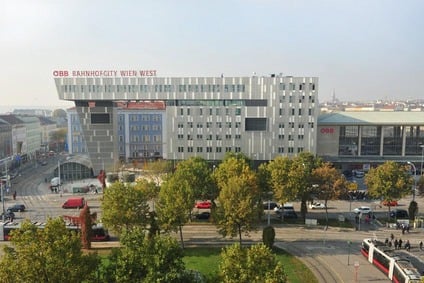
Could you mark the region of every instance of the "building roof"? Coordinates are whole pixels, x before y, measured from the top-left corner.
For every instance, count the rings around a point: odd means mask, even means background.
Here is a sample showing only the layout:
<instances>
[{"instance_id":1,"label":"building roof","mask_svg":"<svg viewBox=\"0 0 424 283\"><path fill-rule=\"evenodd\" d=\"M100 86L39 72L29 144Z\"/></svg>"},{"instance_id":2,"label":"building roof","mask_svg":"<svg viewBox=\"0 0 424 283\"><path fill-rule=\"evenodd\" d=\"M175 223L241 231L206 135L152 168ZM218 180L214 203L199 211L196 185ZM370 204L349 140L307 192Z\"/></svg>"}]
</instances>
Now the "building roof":
<instances>
[{"instance_id":1,"label":"building roof","mask_svg":"<svg viewBox=\"0 0 424 283\"><path fill-rule=\"evenodd\" d=\"M12 125L21 124L23 124L23 121L16 116L14 115L0 115L0 119Z\"/></svg>"},{"instance_id":2,"label":"building roof","mask_svg":"<svg viewBox=\"0 0 424 283\"><path fill-rule=\"evenodd\" d=\"M424 121L424 112L397 111L389 112L382 112L378 111L370 112L363 111L365 112L341 112L320 114L318 117L318 125L322 126L329 125L423 125Z\"/></svg>"},{"instance_id":3,"label":"building roof","mask_svg":"<svg viewBox=\"0 0 424 283\"><path fill-rule=\"evenodd\" d=\"M89 168L93 167L90 159L88 155L82 154L77 154L79 155L75 155L69 156L67 157L66 161L62 162L62 164L67 163L78 163L84 165Z\"/></svg>"},{"instance_id":4,"label":"building roof","mask_svg":"<svg viewBox=\"0 0 424 283\"><path fill-rule=\"evenodd\" d=\"M42 125L46 125L57 124L49 118L41 116L38 116L39 121L40 119L40 124Z\"/></svg>"}]
</instances>

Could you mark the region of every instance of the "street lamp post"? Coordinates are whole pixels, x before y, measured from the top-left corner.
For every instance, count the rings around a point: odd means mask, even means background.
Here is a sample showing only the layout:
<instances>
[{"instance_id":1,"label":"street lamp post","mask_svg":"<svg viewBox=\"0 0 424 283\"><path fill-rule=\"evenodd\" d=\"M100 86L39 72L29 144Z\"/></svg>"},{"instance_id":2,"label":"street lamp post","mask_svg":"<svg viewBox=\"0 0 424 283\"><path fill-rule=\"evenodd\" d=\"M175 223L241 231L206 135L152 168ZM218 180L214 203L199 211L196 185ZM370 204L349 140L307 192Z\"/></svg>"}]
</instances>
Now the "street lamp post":
<instances>
[{"instance_id":1,"label":"street lamp post","mask_svg":"<svg viewBox=\"0 0 424 283\"><path fill-rule=\"evenodd\" d=\"M420 146L422 150L421 159L420 174L421 175L423 175L423 162L424 158L423 160L424 156L424 144L421 144Z\"/></svg>"},{"instance_id":2,"label":"street lamp post","mask_svg":"<svg viewBox=\"0 0 424 283\"><path fill-rule=\"evenodd\" d=\"M414 164L415 163L413 163L409 161L406 163L413 167L414 173L414 184L412 196L413 196L413 201L415 201L415 197L416 183L416 168Z\"/></svg>"}]
</instances>

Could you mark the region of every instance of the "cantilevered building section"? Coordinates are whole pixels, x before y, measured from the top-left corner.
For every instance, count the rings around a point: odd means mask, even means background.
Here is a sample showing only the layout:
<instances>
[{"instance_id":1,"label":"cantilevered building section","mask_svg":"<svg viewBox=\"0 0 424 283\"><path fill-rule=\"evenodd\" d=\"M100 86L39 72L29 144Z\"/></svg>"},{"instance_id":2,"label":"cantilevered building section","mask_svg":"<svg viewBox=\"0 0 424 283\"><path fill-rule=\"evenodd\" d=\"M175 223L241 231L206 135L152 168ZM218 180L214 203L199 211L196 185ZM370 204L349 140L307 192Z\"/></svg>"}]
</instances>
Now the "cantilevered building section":
<instances>
[{"instance_id":1,"label":"cantilevered building section","mask_svg":"<svg viewBox=\"0 0 424 283\"><path fill-rule=\"evenodd\" d=\"M191 77L183 78L137 77L132 77L80 77L56 76L55 81L60 100L74 100L95 174L104 166L110 167L119 162L118 145L118 104L127 101L165 101L166 109L162 147L164 159L177 160L187 159L192 156L200 156L210 161L221 160L227 152L243 153L255 161L273 160L278 155L293 156L303 151L316 152L316 134L318 110L318 77L290 77L284 76L254 77Z\"/></svg>"}]
</instances>

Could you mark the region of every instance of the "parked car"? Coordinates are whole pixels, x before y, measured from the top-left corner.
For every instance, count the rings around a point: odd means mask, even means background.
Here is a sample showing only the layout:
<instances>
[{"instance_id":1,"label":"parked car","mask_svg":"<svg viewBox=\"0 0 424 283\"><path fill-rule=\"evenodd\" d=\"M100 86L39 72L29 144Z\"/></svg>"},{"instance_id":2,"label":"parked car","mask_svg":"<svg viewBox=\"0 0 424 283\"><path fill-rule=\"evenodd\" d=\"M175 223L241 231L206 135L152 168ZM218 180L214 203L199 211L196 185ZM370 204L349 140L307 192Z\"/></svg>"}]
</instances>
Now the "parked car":
<instances>
[{"instance_id":1,"label":"parked car","mask_svg":"<svg viewBox=\"0 0 424 283\"><path fill-rule=\"evenodd\" d=\"M278 208L279 204L275 202L272 202L272 201L268 203L268 201L264 201L263 204L263 208L264 210L268 210L269 207L270 210L274 210L277 206Z\"/></svg>"},{"instance_id":2,"label":"parked car","mask_svg":"<svg viewBox=\"0 0 424 283\"><path fill-rule=\"evenodd\" d=\"M71 208L83 208L85 204L85 199L81 197L82 198L70 198L65 201L62 206L62 208L66 209Z\"/></svg>"},{"instance_id":3,"label":"parked car","mask_svg":"<svg viewBox=\"0 0 424 283\"><path fill-rule=\"evenodd\" d=\"M293 210L294 211L287 210L289 211L283 211L282 215L283 219L297 219L298 216L297 215L295 211Z\"/></svg>"},{"instance_id":4,"label":"parked car","mask_svg":"<svg viewBox=\"0 0 424 283\"><path fill-rule=\"evenodd\" d=\"M366 214L372 212L371 208L366 206L360 206L362 207L358 207L353 210L355 212L353 213L360 214L358 213Z\"/></svg>"},{"instance_id":5,"label":"parked car","mask_svg":"<svg viewBox=\"0 0 424 283\"><path fill-rule=\"evenodd\" d=\"M407 210L399 209L395 209L390 212L390 217L393 218L400 218L402 219L409 218L408 212Z\"/></svg>"},{"instance_id":6,"label":"parked car","mask_svg":"<svg viewBox=\"0 0 424 283\"><path fill-rule=\"evenodd\" d=\"M326 207L324 203L316 202L315 203L311 203L309 206L310 209L325 209Z\"/></svg>"},{"instance_id":7,"label":"parked car","mask_svg":"<svg viewBox=\"0 0 424 283\"><path fill-rule=\"evenodd\" d=\"M201 201L203 202L198 202L195 204L195 208L202 209L210 209L211 207L211 202L209 201Z\"/></svg>"},{"instance_id":8,"label":"parked car","mask_svg":"<svg viewBox=\"0 0 424 283\"><path fill-rule=\"evenodd\" d=\"M196 219L202 220L206 220L210 218L210 212L202 212L198 214L196 214Z\"/></svg>"},{"instance_id":9,"label":"parked car","mask_svg":"<svg viewBox=\"0 0 424 283\"><path fill-rule=\"evenodd\" d=\"M24 204L14 204L14 205L7 208L7 211L14 212L21 212L25 211L26 208Z\"/></svg>"},{"instance_id":10,"label":"parked car","mask_svg":"<svg viewBox=\"0 0 424 283\"><path fill-rule=\"evenodd\" d=\"M354 176L357 178L363 178L365 176L365 172L360 170L354 170Z\"/></svg>"},{"instance_id":11,"label":"parked car","mask_svg":"<svg viewBox=\"0 0 424 283\"><path fill-rule=\"evenodd\" d=\"M395 200L387 201L389 200L384 200L383 202L382 200L382 205L387 206L398 206L398 202Z\"/></svg>"},{"instance_id":12,"label":"parked car","mask_svg":"<svg viewBox=\"0 0 424 283\"><path fill-rule=\"evenodd\" d=\"M280 212L290 211L294 211L294 207L293 204L289 203L284 203L286 204L280 205L274 208L274 211L278 214L282 213Z\"/></svg>"}]
</instances>

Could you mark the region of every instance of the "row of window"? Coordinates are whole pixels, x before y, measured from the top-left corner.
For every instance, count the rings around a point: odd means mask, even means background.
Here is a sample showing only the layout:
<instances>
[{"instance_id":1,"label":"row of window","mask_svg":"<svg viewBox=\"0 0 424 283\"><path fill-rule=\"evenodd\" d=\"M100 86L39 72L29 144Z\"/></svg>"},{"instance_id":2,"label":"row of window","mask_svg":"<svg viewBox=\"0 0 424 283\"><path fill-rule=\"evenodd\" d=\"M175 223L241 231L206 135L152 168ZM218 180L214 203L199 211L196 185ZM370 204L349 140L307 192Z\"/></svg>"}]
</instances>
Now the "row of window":
<instances>
[{"instance_id":1,"label":"row of window","mask_svg":"<svg viewBox=\"0 0 424 283\"><path fill-rule=\"evenodd\" d=\"M146 121L161 122L162 120L162 115L158 114L130 114L129 116L129 120L132 121ZM125 115L121 115L123 114L119 115L119 120L120 122L124 122L125 120Z\"/></svg>"},{"instance_id":2,"label":"row of window","mask_svg":"<svg viewBox=\"0 0 424 283\"><path fill-rule=\"evenodd\" d=\"M231 128L233 124L232 122L215 122L216 129L217 128L222 128L223 123L224 124L226 128ZM213 124L213 122L206 122L205 124L206 128L212 128ZM234 122L234 127L237 128L241 128L241 122ZM187 128L193 128L194 123L192 122L187 122ZM197 122L196 127L200 129L203 128L204 123L198 123ZM184 128L184 123L179 123L178 122L177 127L181 129Z\"/></svg>"},{"instance_id":3,"label":"row of window","mask_svg":"<svg viewBox=\"0 0 424 283\"><path fill-rule=\"evenodd\" d=\"M160 135L133 135L129 138L131 142L155 142L153 143L161 142L162 140L162 136ZM119 142L124 142L124 136L120 135L119 138Z\"/></svg>"},{"instance_id":4,"label":"row of window","mask_svg":"<svg viewBox=\"0 0 424 283\"><path fill-rule=\"evenodd\" d=\"M191 153L195 152L200 153L206 152L207 153L212 153L214 152L214 148L212 147L186 147L186 148L181 146L181 147L176 148L178 153L182 153L186 152ZM299 153L304 151L304 147L288 147L286 148L282 147L278 147L278 153L290 153L295 153L295 152ZM215 152L218 153L227 152L237 152L235 153L241 152L241 147L224 147L226 148L219 147L215 147ZM195 149L196 151L193 150Z\"/></svg>"},{"instance_id":5,"label":"row of window","mask_svg":"<svg viewBox=\"0 0 424 283\"><path fill-rule=\"evenodd\" d=\"M160 85L162 84L150 85L116 85L108 84L110 85L103 84L105 85L63 85L61 89L65 92L89 92L98 93L107 92L112 93L116 92L129 93L135 93L139 92L144 93L157 92L155 93L168 92L224 92L226 93L233 92L244 93L246 88L244 84L223 84L225 85L217 84L186 84L174 85L168 84Z\"/></svg>"},{"instance_id":6,"label":"row of window","mask_svg":"<svg viewBox=\"0 0 424 283\"><path fill-rule=\"evenodd\" d=\"M201 134L197 134L196 137L197 140L203 140L204 135L205 137L205 139L208 140L213 140L213 136L215 135L210 134L205 135ZM195 135L188 134L186 140L193 140L194 136ZM177 137L179 140L183 140L184 138L184 134L178 134ZM222 135L218 135L220 134L216 135L215 136L215 140L222 140ZM236 134L235 133L234 138L238 140L241 139L241 134ZM225 137L225 139L231 139L234 137L230 134L226 134Z\"/></svg>"},{"instance_id":7,"label":"row of window","mask_svg":"<svg viewBox=\"0 0 424 283\"><path fill-rule=\"evenodd\" d=\"M304 84L306 83L300 83L296 85L295 83L280 83L279 88L279 90L283 91L286 90L294 91L296 90L303 91L307 90L311 91L315 91L315 90L316 87L314 83ZM308 90L306 87L308 86Z\"/></svg>"},{"instance_id":8,"label":"row of window","mask_svg":"<svg viewBox=\"0 0 424 283\"><path fill-rule=\"evenodd\" d=\"M302 147L296 147L298 148L291 147L287 147L287 153L296 153L294 152L300 153L304 151L304 148ZM285 151L285 147L278 147L278 153L284 154L286 150Z\"/></svg>"},{"instance_id":9,"label":"row of window","mask_svg":"<svg viewBox=\"0 0 424 283\"><path fill-rule=\"evenodd\" d=\"M284 108L280 108L279 111L279 115L281 116L286 115L286 112ZM292 109L287 109L290 111L290 115L294 116L295 114L296 116L296 109L294 108L290 108ZM297 112L298 112L297 115L302 116L304 112L303 109L299 108ZM308 111L308 115L310 116L314 115L314 112L312 108L309 108Z\"/></svg>"},{"instance_id":10,"label":"row of window","mask_svg":"<svg viewBox=\"0 0 424 283\"><path fill-rule=\"evenodd\" d=\"M205 111L204 110L203 108L198 108L196 114L200 116L205 115L203 114L210 115L214 115L213 110L214 109L210 108ZM234 115L239 116L241 115L241 109L239 108L234 109L226 108L225 111L225 115L232 115L233 109L234 111ZM215 115L221 115L221 109L219 108L215 108ZM191 108L186 108L186 115L191 115ZM184 115L184 108L182 108L178 110L180 115Z\"/></svg>"},{"instance_id":11,"label":"row of window","mask_svg":"<svg viewBox=\"0 0 424 283\"><path fill-rule=\"evenodd\" d=\"M209 153L212 153L213 151L213 147L195 147L196 151L194 152L201 153L205 152ZM189 153L193 153L194 151L194 147L187 147L186 149L183 147L178 147L177 150L180 153L184 153L185 151ZM234 152L238 153L241 152L241 147L225 147L224 149L225 151L224 152ZM224 151L222 147L215 147L215 151L216 153L220 153Z\"/></svg>"},{"instance_id":12,"label":"row of window","mask_svg":"<svg viewBox=\"0 0 424 283\"><path fill-rule=\"evenodd\" d=\"M302 140L304 139L304 135L303 134L299 134L297 137L297 140ZM285 135L283 134L279 134L278 137L279 140L283 140L285 139ZM288 140L290 141L294 141L294 136L292 135L288 135Z\"/></svg>"},{"instance_id":13,"label":"row of window","mask_svg":"<svg viewBox=\"0 0 424 283\"><path fill-rule=\"evenodd\" d=\"M304 103L305 101L305 94L293 96L291 92L289 96L284 95L286 94L281 95L279 100L280 104L283 104L287 102L291 103L295 103L297 97L299 103ZM315 97L311 95L309 95L308 98L308 102L313 103L315 102ZM288 102L287 100L288 97Z\"/></svg>"},{"instance_id":14,"label":"row of window","mask_svg":"<svg viewBox=\"0 0 424 283\"><path fill-rule=\"evenodd\" d=\"M111 93L115 92L134 93L139 92L146 93L153 92L157 93L168 92L205 92L244 93L247 87L243 84L183 84L175 85L167 84L141 85L132 84L134 85L120 84L116 85L112 84L92 85L73 85L75 84L68 85L66 84L61 87L64 92L91 92L96 93L107 92ZM293 83L279 83L279 91L315 91L316 87L314 83L301 83L297 84Z\"/></svg>"},{"instance_id":15,"label":"row of window","mask_svg":"<svg viewBox=\"0 0 424 283\"><path fill-rule=\"evenodd\" d=\"M132 125L131 124L130 129L132 132L137 131L160 131L162 130L162 126L160 125ZM124 128L122 125L119 125L119 131L121 131L122 132Z\"/></svg>"},{"instance_id":16,"label":"row of window","mask_svg":"<svg viewBox=\"0 0 424 283\"><path fill-rule=\"evenodd\" d=\"M293 128L291 129L295 128L295 122L288 122L288 128ZM303 129L305 128L305 124L301 123L299 123L298 126L299 129ZM308 122L308 127L310 128L314 128L314 122ZM285 128L285 124L283 123L279 123L279 129L283 129Z\"/></svg>"}]
</instances>

